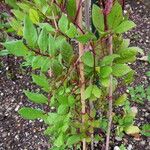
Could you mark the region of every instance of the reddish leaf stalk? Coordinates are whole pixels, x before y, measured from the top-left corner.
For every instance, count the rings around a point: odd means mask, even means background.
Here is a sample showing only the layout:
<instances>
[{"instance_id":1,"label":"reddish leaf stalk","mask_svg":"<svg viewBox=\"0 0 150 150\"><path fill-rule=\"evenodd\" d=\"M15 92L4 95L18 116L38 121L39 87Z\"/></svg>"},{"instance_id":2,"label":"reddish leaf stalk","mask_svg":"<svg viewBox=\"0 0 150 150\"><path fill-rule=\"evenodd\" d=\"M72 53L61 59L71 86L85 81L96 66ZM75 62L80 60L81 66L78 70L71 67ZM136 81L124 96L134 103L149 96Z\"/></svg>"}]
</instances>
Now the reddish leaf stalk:
<instances>
[{"instance_id":1,"label":"reddish leaf stalk","mask_svg":"<svg viewBox=\"0 0 150 150\"><path fill-rule=\"evenodd\" d=\"M100 0L102 1L102 6L104 10L105 8L105 1L104 0Z\"/></svg>"},{"instance_id":2,"label":"reddish leaf stalk","mask_svg":"<svg viewBox=\"0 0 150 150\"><path fill-rule=\"evenodd\" d=\"M79 15L82 4L82 0L79 0L79 2L77 6L77 11L75 16L74 23L75 23Z\"/></svg>"},{"instance_id":3,"label":"reddish leaf stalk","mask_svg":"<svg viewBox=\"0 0 150 150\"><path fill-rule=\"evenodd\" d=\"M125 0L122 0L122 9L124 12L125 6Z\"/></svg>"}]
</instances>

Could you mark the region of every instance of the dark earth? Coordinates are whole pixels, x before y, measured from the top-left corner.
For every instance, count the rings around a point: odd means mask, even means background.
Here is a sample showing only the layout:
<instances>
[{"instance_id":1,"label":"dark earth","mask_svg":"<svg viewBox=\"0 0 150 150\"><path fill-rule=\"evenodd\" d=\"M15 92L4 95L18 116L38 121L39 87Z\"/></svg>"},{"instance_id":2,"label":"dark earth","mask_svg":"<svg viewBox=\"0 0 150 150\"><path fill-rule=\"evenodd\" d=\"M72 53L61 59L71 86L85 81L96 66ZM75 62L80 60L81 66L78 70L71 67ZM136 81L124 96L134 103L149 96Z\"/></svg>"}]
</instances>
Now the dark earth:
<instances>
[{"instance_id":1,"label":"dark earth","mask_svg":"<svg viewBox=\"0 0 150 150\"><path fill-rule=\"evenodd\" d=\"M39 91L38 87L33 84L30 77L31 72L30 68L26 70L20 67L22 60L14 57L9 56L7 57L0 58L0 119L0 150L48 150L49 144L47 138L43 134L44 128L42 121L33 121L35 122L25 120L20 117L17 112L22 106L28 106L39 107L34 104L31 104L27 99L23 93L23 89L27 89ZM137 24L137 27L126 35L125 36L131 39L131 45L137 46L143 49L146 56L150 51L150 11L149 13L150 7L150 0L139 1L137 0L128 0L126 6L130 11L130 16L133 21ZM121 142L117 137L112 137L112 150L116 146L122 145L122 142L126 146L128 150L150 150L150 139L143 136L137 139L133 137L126 135ZM144 85L144 87L148 87L149 83L148 79L145 74L146 71L150 70L150 65L146 62L141 60L137 60L132 66L137 72L136 77L134 83L130 86ZM150 102L145 101L143 105L132 102L132 106L136 106L138 109L138 114L135 121L136 125L140 126L146 123L150 123ZM100 148L94 148L97 149L102 149Z\"/></svg>"}]
</instances>

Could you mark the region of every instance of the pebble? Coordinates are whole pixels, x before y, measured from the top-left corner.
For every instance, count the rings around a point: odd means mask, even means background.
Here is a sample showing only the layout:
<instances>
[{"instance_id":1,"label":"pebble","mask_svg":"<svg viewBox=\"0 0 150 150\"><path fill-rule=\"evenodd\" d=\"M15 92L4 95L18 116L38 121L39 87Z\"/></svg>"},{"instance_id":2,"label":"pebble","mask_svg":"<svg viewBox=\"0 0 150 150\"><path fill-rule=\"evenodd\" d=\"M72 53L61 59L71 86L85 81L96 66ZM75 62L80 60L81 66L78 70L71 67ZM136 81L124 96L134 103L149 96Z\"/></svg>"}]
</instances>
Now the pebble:
<instances>
[{"instance_id":1,"label":"pebble","mask_svg":"<svg viewBox=\"0 0 150 150\"><path fill-rule=\"evenodd\" d=\"M132 150L133 147L130 143L129 146L128 145L127 150Z\"/></svg>"},{"instance_id":2,"label":"pebble","mask_svg":"<svg viewBox=\"0 0 150 150\"><path fill-rule=\"evenodd\" d=\"M18 104L15 109L16 113L19 109L20 107Z\"/></svg>"},{"instance_id":3,"label":"pebble","mask_svg":"<svg viewBox=\"0 0 150 150\"><path fill-rule=\"evenodd\" d=\"M4 94L5 93L1 93L0 95L3 96Z\"/></svg>"},{"instance_id":4,"label":"pebble","mask_svg":"<svg viewBox=\"0 0 150 150\"><path fill-rule=\"evenodd\" d=\"M3 132L2 135L3 139L4 138L7 136L7 132Z\"/></svg>"},{"instance_id":5,"label":"pebble","mask_svg":"<svg viewBox=\"0 0 150 150\"><path fill-rule=\"evenodd\" d=\"M118 141L122 141L122 138L119 137L115 137L115 140Z\"/></svg>"},{"instance_id":6,"label":"pebble","mask_svg":"<svg viewBox=\"0 0 150 150\"><path fill-rule=\"evenodd\" d=\"M114 150L120 150L120 149L117 145L116 147L115 145Z\"/></svg>"},{"instance_id":7,"label":"pebble","mask_svg":"<svg viewBox=\"0 0 150 150\"><path fill-rule=\"evenodd\" d=\"M140 143L141 145L145 145L147 143L145 141L141 141Z\"/></svg>"},{"instance_id":8,"label":"pebble","mask_svg":"<svg viewBox=\"0 0 150 150\"><path fill-rule=\"evenodd\" d=\"M148 117L149 115L149 113L147 111L145 114L145 117Z\"/></svg>"}]
</instances>

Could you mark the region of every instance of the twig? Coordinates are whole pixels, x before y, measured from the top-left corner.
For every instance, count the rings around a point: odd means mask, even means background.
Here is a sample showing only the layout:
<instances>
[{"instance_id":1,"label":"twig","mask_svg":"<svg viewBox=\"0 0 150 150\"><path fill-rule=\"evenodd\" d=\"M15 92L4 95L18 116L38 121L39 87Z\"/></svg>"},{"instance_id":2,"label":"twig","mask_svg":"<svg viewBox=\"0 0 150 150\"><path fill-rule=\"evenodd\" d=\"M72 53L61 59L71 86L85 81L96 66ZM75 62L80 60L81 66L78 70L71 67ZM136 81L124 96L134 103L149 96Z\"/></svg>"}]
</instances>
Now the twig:
<instances>
[{"instance_id":1,"label":"twig","mask_svg":"<svg viewBox=\"0 0 150 150\"><path fill-rule=\"evenodd\" d=\"M84 70L84 66L82 62L81 57L82 56L84 51L83 52L83 47L82 43L79 43L79 59L80 57L79 61L80 61L79 65L80 79L80 83L84 83L85 81ZM76 21L78 26L82 29L82 6L80 6L81 0L76 0L76 5L81 7L77 9L77 11L79 10L77 17L77 21ZM85 84L83 84L80 89L81 99L82 114L85 114L86 110L85 98L84 97L85 88ZM86 142L85 138L83 139L82 140L83 145L82 148L84 150L86 150ZM83 127L85 122L85 117L86 116L82 115L82 121Z\"/></svg>"},{"instance_id":2,"label":"twig","mask_svg":"<svg viewBox=\"0 0 150 150\"><path fill-rule=\"evenodd\" d=\"M112 117L113 105L112 107L113 99L113 77L114 76L110 75L110 79L108 80L110 80L109 91L109 99L108 97L109 102L109 106L108 121L108 126L106 138L106 145L105 150L109 150L110 136L111 127L112 121ZM104 19L105 31L108 31L108 26L107 17L108 15L111 11L113 4L113 0L107 0L105 4L105 8L103 10ZM108 48L109 55L112 55L113 53L112 35L110 34L107 40L106 39L106 44ZM111 65L112 67L112 64Z\"/></svg>"},{"instance_id":3,"label":"twig","mask_svg":"<svg viewBox=\"0 0 150 150\"><path fill-rule=\"evenodd\" d=\"M122 0L122 9L124 12L125 6L125 0Z\"/></svg>"},{"instance_id":4,"label":"twig","mask_svg":"<svg viewBox=\"0 0 150 150\"><path fill-rule=\"evenodd\" d=\"M82 5L82 0L79 0L79 2L77 6L77 9L75 17L74 22L76 22L80 12Z\"/></svg>"},{"instance_id":5,"label":"twig","mask_svg":"<svg viewBox=\"0 0 150 150\"><path fill-rule=\"evenodd\" d=\"M111 75L110 74L110 78L109 93L109 99L108 97L109 103L109 111L108 116L109 114L108 123L107 135L106 140L106 146L105 150L109 150L110 136L111 127L112 121L112 114L113 110L112 106L113 100L113 93L112 95L113 91L113 82L112 84L113 80L113 76ZM109 53L110 55L113 54L112 45L112 36L110 36L108 40L109 46Z\"/></svg>"}]
</instances>

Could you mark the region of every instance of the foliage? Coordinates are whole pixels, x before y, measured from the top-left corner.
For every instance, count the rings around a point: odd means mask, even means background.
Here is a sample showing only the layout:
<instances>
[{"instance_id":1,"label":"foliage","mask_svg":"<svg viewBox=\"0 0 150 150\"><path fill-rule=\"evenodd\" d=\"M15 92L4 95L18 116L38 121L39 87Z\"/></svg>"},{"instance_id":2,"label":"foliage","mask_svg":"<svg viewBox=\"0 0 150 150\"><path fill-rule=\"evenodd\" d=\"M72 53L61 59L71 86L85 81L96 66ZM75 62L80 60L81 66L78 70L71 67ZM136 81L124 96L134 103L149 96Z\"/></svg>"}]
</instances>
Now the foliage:
<instances>
[{"instance_id":1,"label":"foliage","mask_svg":"<svg viewBox=\"0 0 150 150\"><path fill-rule=\"evenodd\" d=\"M126 99L125 100L125 96L121 98L124 100L120 101L119 102L122 102L122 103L119 103L120 106L120 104L122 104L123 108L123 110L122 115L118 114L117 113L114 117L114 122L115 122L117 126L116 131L117 136L122 137L124 136L124 132L125 133L129 135L133 135L136 134L140 132L140 129L136 126L134 124L134 120L136 116L137 112L136 113L137 109L136 111L135 108L130 106L130 102ZM118 102L118 101L117 99L117 102ZM117 106L118 104L118 103L117 103Z\"/></svg>"},{"instance_id":2,"label":"foliage","mask_svg":"<svg viewBox=\"0 0 150 150\"><path fill-rule=\"evenodd\" d=\"M144 124L142 127L141 134L145 136L150 137L150 124Z\"/></svg>"},{"instance_id":3,"label":"foliage","mask_svg":"<svg viewBox=\"0 0 150 150\"><path fill-rule=\"evenodd\" d=\"M108 15L108 30L105 30L105 15L103 12L102 8L97 5L93 5L92 10L92 20L95 27L99 34L98 38L90 31L82 29L76 24L76 18L79 14L76 10L76 5L75 0L70 0L66 3L63 1L54 1L50 2L45 0L40 1L38 0L31 1L25 0L21 2L11 1L7 1L13 8L12 12L15 16L11 19L10 24L19 38L15 40L3 42L3 46L7 49L1 52L3 53L7 50L9 53L19 57L23 57L24 61L24 66L30 66L33 70L37 70L38 74L32 74L32 81L41 88L41 92L37 93L29 91L25 91L25 94L30 101L45 106L43 110L24 107L19 110L19 113L23 118L32 120L37 119L42 119L47 126L47 128L44 133L51 137L52 150L60 150L72 148L74 145L78 145L84 138L88 144L92 141L91 136L96 128L101 128L105 134L108 122L106 115L97 118L97 113L99 110L102 114L106 114L108 105L108 94L110 83L109 77L113 75L113 92L115 92L117 88L119 79L126 84L132 82L133 76L133 71L128 64L128 63L136 61L136 55L142 50L135 47L130 47L129 39L123 39L122 33L123 33L135 27L135 23L123 16L120 4L116 1L111 11ZM119 134L128 131L133 125L134 116L129 109L129 103L126 99L126 95L121 95L115 104L116 106L125 103L123 108L124 112L123 116L117 116L118 128ZM81 56L77 53L77 49L73 40L82 44L88 49ZM85 83L82 83L79 74L79 64L80 56L84 67L83 71L86 79ZM107 40L111 35L113 40L112 42L114 54L109 55ZM86 113L82 114L82 108L81 97L84 96L86 108ZM82 84L86 85L84 95L81 95L80 91ZM99 133L95 133L94 138L99 137ZM85 123L82 122L82 116L84 115ZM53 106L56 111L50 111ZM132 80L127 80L128 77ZM91 103L94 108L91 108Z\"/></svg>"},{"instance_id":4,"label":"foliage","mask_svg":"<svg viewBox=\"0 0 150 150\"><path fill-rule=\"evenodd\" d=\"M136 102L139 103L144 104L145 99L146 100L150 100L150 87L149 85L146 89L143 85L139 85L135 87L136 88L130 87L128 88L130 96L131 96L131 100Z\"/></svg>"}]
</instances>

